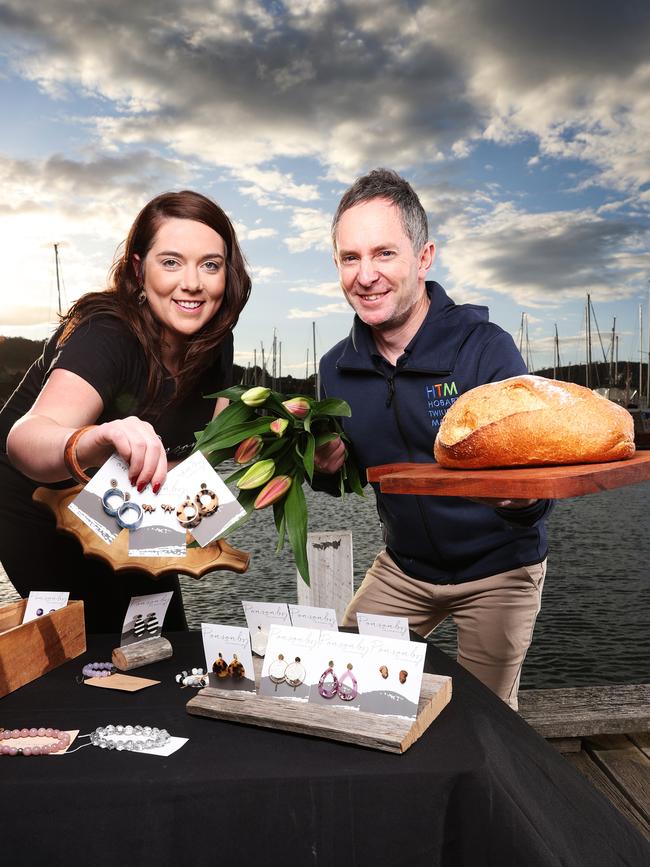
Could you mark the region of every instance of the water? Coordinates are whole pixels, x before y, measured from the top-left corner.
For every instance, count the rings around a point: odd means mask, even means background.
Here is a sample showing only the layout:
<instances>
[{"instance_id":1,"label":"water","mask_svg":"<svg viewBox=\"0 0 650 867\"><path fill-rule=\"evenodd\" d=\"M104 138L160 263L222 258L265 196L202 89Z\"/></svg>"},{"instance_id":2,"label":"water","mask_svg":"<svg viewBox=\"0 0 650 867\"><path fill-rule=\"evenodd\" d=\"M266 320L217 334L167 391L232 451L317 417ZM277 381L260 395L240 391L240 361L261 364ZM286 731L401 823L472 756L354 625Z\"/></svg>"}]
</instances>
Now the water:
<instances>
[{"instance_id":1,"label":"water","mask_svg":"<svg viewBox=\"0 0 650 867\"><path fill-rule=\"evenodd\" d=\"M522 688L650 682L650 482L557 503L549 522L550 552L542 608L522 676ZM295 602L296 596L296 573L289 547L275 556L275 530L270 510L258 513L228 540L236 547L251 554L251 566L243 576L220 570L198 581L187 576L181 580L190 627L197 629L202 621L245 624L240 599ZM368 488L366 498L348 496L342 501L306 490L311 530L352 530L353 538L355 588L381 545L381 536L372 491ZM455 629L449 620L436 630L430 640L450 655L455 655ZM18 598L4 575L0 573L0 602Z\"/></svg>"}]
</instances>

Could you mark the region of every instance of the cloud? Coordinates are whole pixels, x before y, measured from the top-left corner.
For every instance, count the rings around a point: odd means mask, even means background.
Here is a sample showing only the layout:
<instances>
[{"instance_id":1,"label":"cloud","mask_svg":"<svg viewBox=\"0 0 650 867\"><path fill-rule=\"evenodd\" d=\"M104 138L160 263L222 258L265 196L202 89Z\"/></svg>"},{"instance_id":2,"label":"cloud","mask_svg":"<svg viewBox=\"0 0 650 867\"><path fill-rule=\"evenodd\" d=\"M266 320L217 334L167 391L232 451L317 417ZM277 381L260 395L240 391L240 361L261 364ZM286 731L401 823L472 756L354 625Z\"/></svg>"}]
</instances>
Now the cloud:
<instances>
[{"instance_id":1,"label":"cloud","mask_svg":"<svg viewBox=\"0 0 650 867\"><path fill-rule=\"evenodd\" d=\"M302 252L310 249L331 250L331 237L330 233L331 215L318 209L310 208L295 208L290 221L291 229L298 232L284 238L284 242L292 253Z\"/></svg>"},{"instance_id":2,"label":"cloud","mask_svg":"<svg viewBox=\"0 0 650 867\"><path fill-rule=\"evenodd\" d=\"M591 210L526 213L511 203L503 203L476 220L462 214L449 220L444 227L446 237L439 249L440 260L451 274L453 284L464 290L474 287L507 295L519 304L541 309L552 307L560 301L582 297L590 290L596 298L616 299L636 293L639 284L650 267L650 258L647 252L650 235L648 227L634 220L604 218Z\"/></svg>"},{"instance_id":3,"label":"cloud","mask_svg":"<svg viewBox=\"0 0 650 867\"><path fill-rule=\"evenodd\" d=\"M298 292L320 296L337 298L341 297L342 292L339 283L329 282L315 285L306 284L302 284L298 286L290 287L288 291L294 293Z\"/></svg>"},{"instance_id":4,"label":"cloud","mask_svg":"<svg viewBox=\"0 0 650 867\"><path fill-rule=\"evenodd\" d=\"M337 314L350 313L350 306L345 302L341 302L322 306L316 308L311 310L304 310L297 308L291 308L287 315L287 319L312 319L321 318L333 314Z\"/></svg>"}]
</instances>

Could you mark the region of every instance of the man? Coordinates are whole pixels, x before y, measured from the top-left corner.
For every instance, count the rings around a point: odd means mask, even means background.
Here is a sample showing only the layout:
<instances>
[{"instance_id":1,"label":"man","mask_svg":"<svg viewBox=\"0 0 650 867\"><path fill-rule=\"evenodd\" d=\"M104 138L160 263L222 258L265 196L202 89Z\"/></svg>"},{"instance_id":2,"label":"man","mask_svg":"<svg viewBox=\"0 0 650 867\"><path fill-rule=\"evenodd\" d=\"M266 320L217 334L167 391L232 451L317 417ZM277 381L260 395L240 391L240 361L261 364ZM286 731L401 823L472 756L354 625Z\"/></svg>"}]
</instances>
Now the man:
<instances>
[{"instance_id":1,"label":"man","mask_svg":"<svg viewBox=\"0 0 650 867\"><path fill-rule=\"evenodd\" d=\"M343 293L356 314L350 335L321 358L320 372L323 394L347 399L353 415L343 423L362 471L369 466L402 461L431 462L433 443L442 417L460 394L480 384L526 373L525 365L510 336L488 320L487 308L454 304L439 284L424 281L434 257L434 245L428 238L427 216L415 192L402 177L382 168L358 179L342 197L332 223L334 257ZM546 567L546 534L542 519L551 509L550 501L522 500L478 500L383 494L374 485L387 548L378 555L346 612L344 625L355 625L357 611L408 617L411 628L425 637L450 614L458 626L458 661L516 710L520 673L539 609ZM337 472L344 458L344 445L339 439L319 449L315 458L321 486L328 487L322 474Z\"/></svg>"}]
</instances>

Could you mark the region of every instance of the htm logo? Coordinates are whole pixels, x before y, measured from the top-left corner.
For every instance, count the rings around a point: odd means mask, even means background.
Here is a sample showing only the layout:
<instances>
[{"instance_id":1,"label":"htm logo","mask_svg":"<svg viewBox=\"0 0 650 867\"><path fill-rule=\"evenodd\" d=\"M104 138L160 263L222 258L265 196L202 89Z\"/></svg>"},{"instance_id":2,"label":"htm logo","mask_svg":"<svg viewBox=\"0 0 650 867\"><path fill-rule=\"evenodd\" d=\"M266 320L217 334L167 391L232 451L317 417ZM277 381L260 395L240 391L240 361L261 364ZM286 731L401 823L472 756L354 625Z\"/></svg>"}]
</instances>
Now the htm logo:
<instances>
[{"instance_id":1,"label":"htm logo","mask_svg":"<svg viewBox=\"0 0 650 867\"><path fill-rule=\"evenodd\" d=\"M455 382L448 383L444 382L425 387L426 391L427 400L432 400L436 398L452 396L458 394L457 387Z\"/></svg>"}]
</instances>

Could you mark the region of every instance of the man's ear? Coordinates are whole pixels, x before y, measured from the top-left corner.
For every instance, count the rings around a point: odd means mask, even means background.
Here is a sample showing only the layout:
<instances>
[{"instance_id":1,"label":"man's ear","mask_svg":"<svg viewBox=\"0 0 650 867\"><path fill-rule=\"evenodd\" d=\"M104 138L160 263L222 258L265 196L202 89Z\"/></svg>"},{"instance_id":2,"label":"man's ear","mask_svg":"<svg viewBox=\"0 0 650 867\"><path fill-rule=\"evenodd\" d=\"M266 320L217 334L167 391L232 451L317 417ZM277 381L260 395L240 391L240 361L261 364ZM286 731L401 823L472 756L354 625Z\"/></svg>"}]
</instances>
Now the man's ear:
<instances>
[{"instance_id":1,"label":"man's ear","mask_svg":"<svg viewBox=\"0 0 650 867\"><path fill-rule=\"evenodd\" d=\"M435 245L433 241L428 241L423 247L420 253L418 267L418 277L423 278L431 267L435 257Z\"/></svg>"}]
</instances>

